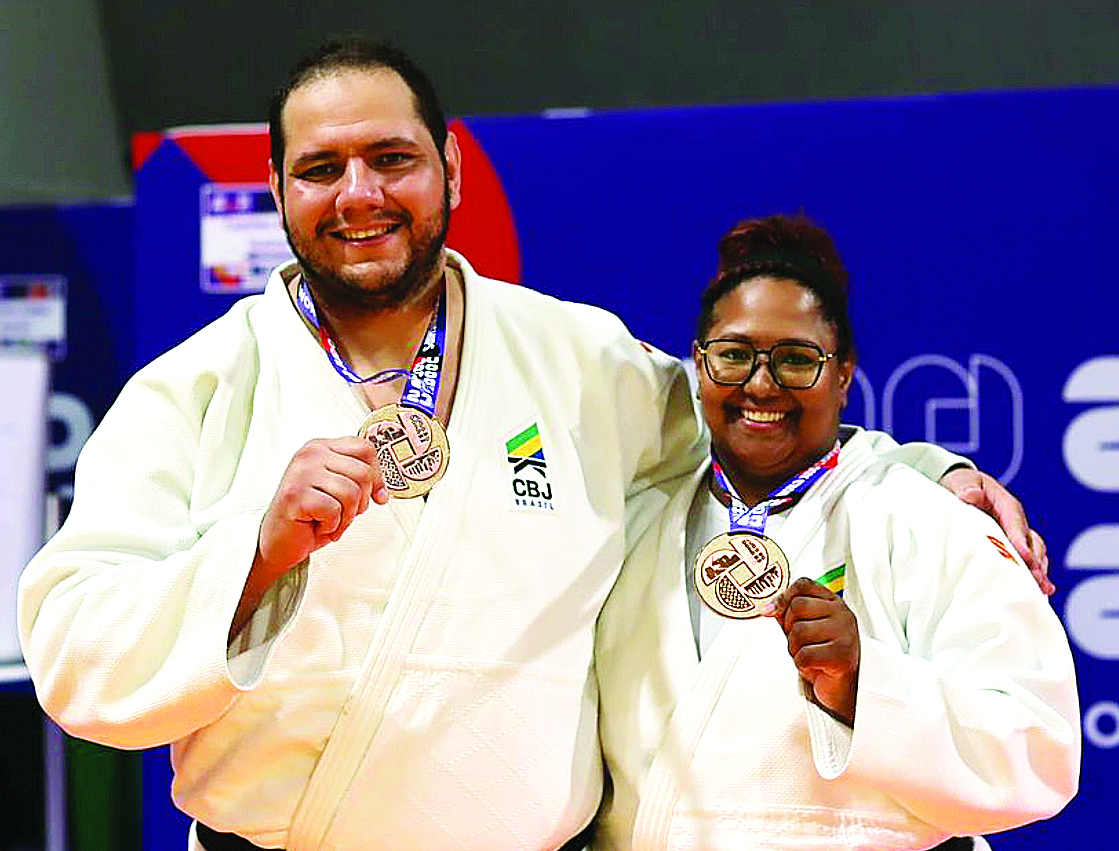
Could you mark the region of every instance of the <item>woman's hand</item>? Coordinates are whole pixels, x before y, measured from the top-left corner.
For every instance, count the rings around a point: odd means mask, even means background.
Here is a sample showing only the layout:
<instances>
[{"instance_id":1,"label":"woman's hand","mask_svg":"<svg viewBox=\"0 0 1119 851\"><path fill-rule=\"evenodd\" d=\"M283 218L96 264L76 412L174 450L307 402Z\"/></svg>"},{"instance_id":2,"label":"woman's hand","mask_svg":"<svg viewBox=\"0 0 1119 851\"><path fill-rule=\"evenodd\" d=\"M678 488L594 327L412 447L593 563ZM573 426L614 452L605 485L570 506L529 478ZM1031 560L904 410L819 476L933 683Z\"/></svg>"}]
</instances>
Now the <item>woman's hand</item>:
<instances>
[{"instance_id":1,"label":"woman's hand","mask_svg":"<svg viewBox=\"0 0 1119 851\"><path fill-rule=\"evenodd\" d=\"M851 727L854 723L860 655L860 640L855 616L842 599L825 587L807 578L798 578L777 599L768 615L777 619L786 635L789 652L801 676L807 682L810 699Z\"/></svg>"}]
</instances>

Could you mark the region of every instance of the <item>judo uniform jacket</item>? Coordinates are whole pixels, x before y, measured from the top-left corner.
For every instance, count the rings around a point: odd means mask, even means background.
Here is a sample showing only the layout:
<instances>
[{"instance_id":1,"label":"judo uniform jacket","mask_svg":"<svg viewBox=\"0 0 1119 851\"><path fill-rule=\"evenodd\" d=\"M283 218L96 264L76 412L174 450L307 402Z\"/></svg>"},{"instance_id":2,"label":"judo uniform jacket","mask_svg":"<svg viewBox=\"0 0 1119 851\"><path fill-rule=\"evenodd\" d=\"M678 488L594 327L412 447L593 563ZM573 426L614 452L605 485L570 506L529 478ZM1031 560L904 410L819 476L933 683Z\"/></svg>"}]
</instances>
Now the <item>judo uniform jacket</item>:
<instances>
[{"instance_id":1,"label":"judo uniform jacket","mask_svg":"<svg viewBox=\"0 0 1119 851\"><path fill-rule=\"evenodd\" d=\"M601 688L603 745L612 786L599 826L599 847L640 851L726 849L916 849L932 847L949 836L996 832L1057 813L1077 790L1080 754L1079 712L1071 651L1059 620L995 523L910 469L876 459L865 433L859 432L844 444L837 467L818 481L790 511L771 516L767 531L789 557L792 578L845 574L844 599L857 618L861 649L856 712L853 730L808 701L780 626L774 619L726 620L700 659L686 587L692 572L684 567L685 523L697 489L706 500L706 464L675 497L658 522L637 541L601 617L596 662Z\"/></svg>"},{"instance_id":2,"label":"judo uniform jacket","mask_svg":"<svg viewBox=\"0 0 1119 851\"><path fill-rule=\"evenodd\" d=\"M354 435L369 410L334 369L296 312L284 283L294 267L274 271L264 293L250 298L134 375L81 453L70 517L21 576L19 621L26 660L44 709L73 735L125 749L172 743L174 802L217 831L236 833L259 845L294 849L554 849L589 822L599 802L602 778L592 660L594 624L623 559L626 536L642 530L668 499L659 486L701 463L703 434L680 363L637 342L612 314L478 276L460 256L447 252L465 280L465 314L459 377L448 430L450 462L445 476L425 499L369 505L339 540L320 549L271 588L246 629L227 647L229 626L254 556L261 520L293 453L309 439Z\"/></svg>"}]
</instances>

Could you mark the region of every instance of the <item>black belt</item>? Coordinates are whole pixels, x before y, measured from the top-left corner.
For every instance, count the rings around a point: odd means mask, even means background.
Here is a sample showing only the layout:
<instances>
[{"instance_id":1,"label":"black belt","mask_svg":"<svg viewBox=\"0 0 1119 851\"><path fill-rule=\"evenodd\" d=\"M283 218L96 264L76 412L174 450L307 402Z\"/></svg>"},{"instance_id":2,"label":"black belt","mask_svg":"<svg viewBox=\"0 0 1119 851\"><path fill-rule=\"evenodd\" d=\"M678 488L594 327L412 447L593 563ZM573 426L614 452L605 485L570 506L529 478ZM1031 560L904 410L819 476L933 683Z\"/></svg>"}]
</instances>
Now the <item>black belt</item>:
<instances>
[{"instance_id":1,"label":"black belt","mask_svg":"<svg viewBox=\"0 0 1119 851\"><path fill-rule=\"evenodd\" d=\"M223 833L216 831L197 821L196 826L196 834L200 845L207 851L259 851L260 847L240 836L232 833Z\"/></svg>"},{"instance_id":2,"label":"black belt","mask_svg":"<svg viewBox=\"0 0 1119 851\"><path fill-rule=\"evenodd\" d=\"M971 836L966 837L952 837L929 851L973 851L975 844Z\"/></svg>"},{"instance_id":3,"label":"black belt","mask_svg":"<svg viewBox=\"0 0 1119 851\"><path fill-rule=\"evenodd\" d=\"M197 837L201 846L208 851L264 851L262 849L241 836L230 833L220 833L199 822L196 826ZM952 837L929 851L973 851L974 843L972 837ZM564 845L559 851L575 851L588 847L593 837L592 827L588 826L578 835Z\"/></svg>"},{"instance_id":4,"label":"black belt","mask_svg":"<svg viewBox=\"0 0 1119 851\"><path fill-rule=\"evenodd\" d=\"M238 835L231 833L222 833L214 830L197 821L196 826L196 834L200 845L207 851L264 851L261 847ZM588 826L582 832L562 846L558 851L579 851L588 847L593 837L593 826ZM948 847L947 851L962 851L970 846L964 846L960 849Z\"/></svg>"}]
</instances>

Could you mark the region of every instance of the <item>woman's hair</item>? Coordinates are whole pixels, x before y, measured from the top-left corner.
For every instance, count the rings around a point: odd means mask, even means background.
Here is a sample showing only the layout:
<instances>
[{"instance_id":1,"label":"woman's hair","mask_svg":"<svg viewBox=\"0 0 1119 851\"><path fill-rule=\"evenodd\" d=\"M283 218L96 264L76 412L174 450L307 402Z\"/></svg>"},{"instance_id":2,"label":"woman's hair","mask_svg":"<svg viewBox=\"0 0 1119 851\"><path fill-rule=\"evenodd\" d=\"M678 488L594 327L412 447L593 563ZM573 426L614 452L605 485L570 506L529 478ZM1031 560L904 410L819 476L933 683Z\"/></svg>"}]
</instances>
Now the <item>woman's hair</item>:
<instances>
[{"instance_id":1,"label":"woman's hair","mask_svg":"<svg viewBox=\"0 0 1119 851\"><path fill-rule=\"evenodd\" d=\"M817 297L822 317L835 328L837 335L837 355L842 360L853 354L854 346L848 307L848 276L833 241L827 232L802 214L794 216L776 215L742 221L722 237L718 244L719 262L717 275L706 287L701 298L701 310L697 325L697 340L703 343L714 319L715 307L720 299L740 284L755 277L765 276L790 279L800 283Z\"/></svg>"}]
</instances>

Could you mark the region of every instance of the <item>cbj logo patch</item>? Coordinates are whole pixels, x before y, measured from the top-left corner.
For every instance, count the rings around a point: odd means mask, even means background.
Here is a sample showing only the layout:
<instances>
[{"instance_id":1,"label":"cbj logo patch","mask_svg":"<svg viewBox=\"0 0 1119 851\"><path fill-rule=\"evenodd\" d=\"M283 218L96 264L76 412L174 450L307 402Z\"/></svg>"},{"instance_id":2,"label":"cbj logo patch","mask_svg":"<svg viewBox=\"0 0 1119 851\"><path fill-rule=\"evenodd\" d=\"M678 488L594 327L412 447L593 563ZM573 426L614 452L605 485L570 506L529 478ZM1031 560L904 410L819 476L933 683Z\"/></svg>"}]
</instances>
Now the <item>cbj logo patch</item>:
<instances>
[{"instance_id":1,"label":"cbj logo patch","mask_svg":"<svg viewBox=\"0 0 1119 851\"><path fill-rule=\"evenodd\" d=\"M547 464L538 425L534 423L505 441L507 460L511 468L511 486L513 505L518 508L535 509L555 511L555 493L547 475Z\"/></svg>"}]
</instances>

